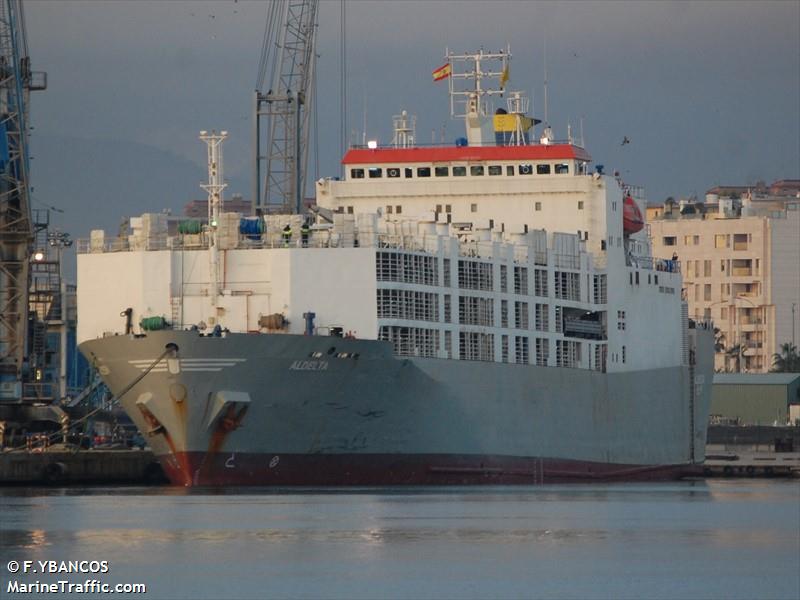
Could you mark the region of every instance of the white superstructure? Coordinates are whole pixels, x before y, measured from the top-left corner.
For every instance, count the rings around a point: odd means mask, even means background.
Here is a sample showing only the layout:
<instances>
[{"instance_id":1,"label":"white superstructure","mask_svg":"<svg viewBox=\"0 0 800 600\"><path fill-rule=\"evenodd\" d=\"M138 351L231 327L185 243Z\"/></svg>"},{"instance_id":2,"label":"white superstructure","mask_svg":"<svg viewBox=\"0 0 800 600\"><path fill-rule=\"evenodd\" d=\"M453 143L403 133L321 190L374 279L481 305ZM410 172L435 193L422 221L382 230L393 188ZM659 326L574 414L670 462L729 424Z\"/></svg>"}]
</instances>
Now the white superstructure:
<instances>
[{"instance_id":1,"label":"white superstructure","mask_svg":"<svg viewBox=\"0 0 800 600\"><path fill-rule=\"evenodd\" d=\"M529 143L528 131L535 121L521 114L520 92L512 92L507 109L489 115L482 98L494 94L479 77L474 92L463 92L464 120L472 145L463 140L449 147L414 147L414 119L404 111L394 119L396 132L393 147L352 148L343 159L345 178L317 181L317 214L313 224L298 215L268 215L255 227L234 213L211 216L208 224L170 235L162 226L144 226L127 239L108 240L98 231L79 255L79 341L121 332L120 312L133 307L134 320L159 315L174 327L220 328L233 332L329 333L392 341L396 355L569 367L611 372L688 365L685 332L674 325L686 321L678 262L653 260L646 228L626 226L629 211L640 218L644 194L615 178L591 171L589 153L571 142L556 142L548 131L539 143ZM483 72L507 80L508 53L497 54L503 69ZM217 152L209 158L210 182L221 159ZM473 74L493 55L479 53ZM144 215L141 224L159 223L158 216ZM498 143L486 145L487 129ZM452 55L450 64L469 57Z\"/></svg>"}]
</instances>

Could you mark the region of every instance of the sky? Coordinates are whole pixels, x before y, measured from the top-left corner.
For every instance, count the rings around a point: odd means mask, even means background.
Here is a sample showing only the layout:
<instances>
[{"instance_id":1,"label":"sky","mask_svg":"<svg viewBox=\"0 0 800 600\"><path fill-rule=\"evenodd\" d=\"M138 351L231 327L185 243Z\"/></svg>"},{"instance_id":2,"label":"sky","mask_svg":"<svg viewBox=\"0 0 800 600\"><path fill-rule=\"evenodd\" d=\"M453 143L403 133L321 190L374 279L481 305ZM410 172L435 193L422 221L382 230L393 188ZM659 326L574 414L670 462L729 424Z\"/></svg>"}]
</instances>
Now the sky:
<instances>
[{"instance_id":1,"label":"sky","mask_svg":"<svg viewBox=\"0 0 800 600\"><path fill-rule=\"evenodd\" d=\"M800 176L800 1L488 2L347 1L345 5L347 121L346 139L361 139L365 120L367 139L391 142L391 116L405 110L416 116L419 142L463 137L463 123L450 118L446 83L434 83L430 73L444 62L446 47L455 52L511 47L510 88L528 92L536 117L542 118L545 47L548 76L548 117L558 138L565 138L568 122L576 134L582 121L585 144L595 163L620 172L628 183L644 186L650 201L698 195L717 184L745 185ZM230 136L223 146L227 192L250 196L252 103L269 3L260 1L117 1L27 0L24 10L32 69L47 72L48 89L31 95L33 208L51 207L52 224L82 239L95 227L114 231L123 216L167 208L179 215L187 200L205 197L198 185L205 176L205 145L197 139L200 130L227 130ZM340 61L341 2L321 0L319 10L317 124L309 180L341 174Z\"/></svg>"}]
</instances>

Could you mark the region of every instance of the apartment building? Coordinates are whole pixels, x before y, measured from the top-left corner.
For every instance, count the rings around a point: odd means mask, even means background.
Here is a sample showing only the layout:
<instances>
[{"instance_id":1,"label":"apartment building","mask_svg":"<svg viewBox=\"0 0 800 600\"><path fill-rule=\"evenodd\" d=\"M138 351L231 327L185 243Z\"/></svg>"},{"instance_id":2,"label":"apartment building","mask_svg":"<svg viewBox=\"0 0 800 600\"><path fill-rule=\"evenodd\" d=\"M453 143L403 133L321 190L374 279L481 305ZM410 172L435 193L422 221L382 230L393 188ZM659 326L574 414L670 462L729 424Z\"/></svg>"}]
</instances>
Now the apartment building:
<instances>
[{"instance_id":1,"label":"apartment building","mask_svg":"<svg viewBox=\"0 0 800 600\"><path fill-rule=\"evenodd\" d=\"M705 202L668 201L662 206L648 208L648 218L654 256L669 259L676 253L682 265L684 294L688 301L690 316L697 319L712 318L719 331L715 369L721 372L768 372L782 343L800 343L800 196L772 193L777 184L784 190L786 179L769 187L765 193L746 192L742 195L718 196L716 188L708 193Z\"/></svg>"}]
</instances>

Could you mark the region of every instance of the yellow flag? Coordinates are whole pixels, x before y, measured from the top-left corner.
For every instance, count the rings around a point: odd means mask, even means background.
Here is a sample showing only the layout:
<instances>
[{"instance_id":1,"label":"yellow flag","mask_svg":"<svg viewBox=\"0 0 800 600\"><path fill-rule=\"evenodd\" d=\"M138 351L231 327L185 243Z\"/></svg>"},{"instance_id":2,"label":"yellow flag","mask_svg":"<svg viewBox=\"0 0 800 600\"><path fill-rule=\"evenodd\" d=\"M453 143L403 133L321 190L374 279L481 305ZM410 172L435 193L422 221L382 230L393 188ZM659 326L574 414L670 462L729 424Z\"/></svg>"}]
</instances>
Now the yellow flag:
<instances>
[{"instance_id":1,"label":"yellow flag","mask_svg":"<svg viewBox=\"0 0 800 600\"><path fill-rule=\"evenodd\" d=\"M506 65L501 75L500 80L500 85L501 89L504 89L505 85L509 79L509 67L510 66Z\"/></svg>"}]
</instances>

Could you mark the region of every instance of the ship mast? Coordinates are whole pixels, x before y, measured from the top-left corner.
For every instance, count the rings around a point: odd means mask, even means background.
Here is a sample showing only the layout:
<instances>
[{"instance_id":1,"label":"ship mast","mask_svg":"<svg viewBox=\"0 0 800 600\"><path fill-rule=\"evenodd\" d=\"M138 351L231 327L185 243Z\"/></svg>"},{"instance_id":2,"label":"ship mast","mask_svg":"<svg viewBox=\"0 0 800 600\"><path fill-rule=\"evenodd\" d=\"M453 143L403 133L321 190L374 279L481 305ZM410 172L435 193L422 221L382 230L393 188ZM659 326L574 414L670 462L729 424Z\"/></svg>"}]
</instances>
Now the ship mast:
<instances>
[{"instance_id":1,"label":"ship mast","mask_svg":"<svg viewBox=\"0 0 800 600\"><path fill-rule=\"evenodd\" d=\"M214 130L209 134L205 130L200 132L199 139L206 143L208 158L207 164L208 174L208 183L199 185L208 193L208 230L209 242L210 292L212 307L217 305L220 287L219 268L218 238L217 233L223 200L223 192L227 185L223 181L223 168L221 144L227 137L227 131L221 131L218 135Z\"/></svg>"}]
</instances>

